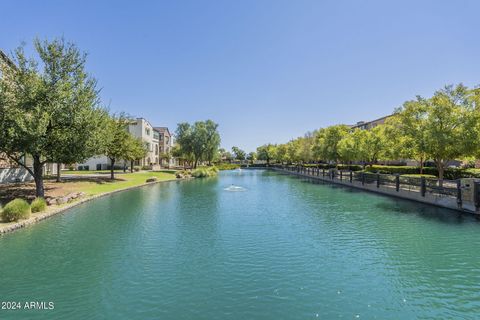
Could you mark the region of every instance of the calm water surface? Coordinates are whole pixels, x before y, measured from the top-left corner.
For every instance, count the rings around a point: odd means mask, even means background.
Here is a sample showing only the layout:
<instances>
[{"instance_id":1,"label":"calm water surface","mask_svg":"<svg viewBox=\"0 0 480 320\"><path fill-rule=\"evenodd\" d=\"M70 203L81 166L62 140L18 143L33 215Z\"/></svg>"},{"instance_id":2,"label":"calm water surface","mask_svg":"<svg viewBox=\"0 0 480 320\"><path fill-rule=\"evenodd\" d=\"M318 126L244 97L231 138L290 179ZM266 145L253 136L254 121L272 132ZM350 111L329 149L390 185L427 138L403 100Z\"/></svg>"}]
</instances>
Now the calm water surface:
<instances>
[{"instance_id":1,"label":"calm water surface","mask_svg":"<svg viewBox=\"0 0 480 320\"><path fill-rule=\"evenodd\" d=\"M159 184L117 194L79 206L65 214L12 234L0 237L0 301L54 301L54 311L0 311L0 319L358 319L474 319L480 317L480 221L454 212L330 185L317 184L272 172L244 170L240 172L222 172L218 178ZM224 190L233 184L246 188L245 192L231 192Z\"/></svg>"}]
</instances>

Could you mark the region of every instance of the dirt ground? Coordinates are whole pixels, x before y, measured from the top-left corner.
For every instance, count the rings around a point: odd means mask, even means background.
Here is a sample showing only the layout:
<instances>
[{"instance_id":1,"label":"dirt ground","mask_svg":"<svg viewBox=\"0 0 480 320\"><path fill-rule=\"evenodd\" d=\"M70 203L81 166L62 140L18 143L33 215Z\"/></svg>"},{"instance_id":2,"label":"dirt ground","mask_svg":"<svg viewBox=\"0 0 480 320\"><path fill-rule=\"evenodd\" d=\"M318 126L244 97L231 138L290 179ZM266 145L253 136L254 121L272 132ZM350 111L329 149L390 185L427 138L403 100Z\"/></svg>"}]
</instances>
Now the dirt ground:
<instances>
[{"instance_id":1,"label":"dirt ground","mask_svg":"<svg viewBox=\"0 0 480 320\"><path fill-rule=\"evenodd\" d=\"M112 181L107 177L78 177L62 178L62 182L56 182L55 179L48 179L44 181L45 193L45 197L53 197L64 196L70 193L78 191L79 185L84 184L92 184L90 183L102 184L108 181ZM35 197L35 185L33 181L28 183L2 184L0 186L0 204L4 205L15 198L21 198L31 202Z\"/></svg>"}]
</instances>

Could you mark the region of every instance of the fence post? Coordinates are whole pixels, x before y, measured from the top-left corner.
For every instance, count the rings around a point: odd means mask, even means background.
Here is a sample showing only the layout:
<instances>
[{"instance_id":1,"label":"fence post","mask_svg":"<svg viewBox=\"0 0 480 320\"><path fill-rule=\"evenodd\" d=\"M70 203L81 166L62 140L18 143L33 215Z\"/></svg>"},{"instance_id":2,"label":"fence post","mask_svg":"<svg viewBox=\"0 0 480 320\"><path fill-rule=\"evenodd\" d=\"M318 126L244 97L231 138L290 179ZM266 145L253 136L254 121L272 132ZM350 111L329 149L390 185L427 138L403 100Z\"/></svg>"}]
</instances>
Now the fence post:
<instances>
[{"instance_id":1,"label":"fence post","mask_svg":"<svg viewBox=\"0 0 480 320\"><path fill-rule=\"evenodd\" d=\"M474 198L475 208L477 212L480 207L480 181L474 181L474 186L473 190L474 194Z\"/></svg>"},{"instance_id":2,"label":"fence post","mask_svg":"<svg viewBox=\"0 0 480 320\"><path fill-rule=\"evenodd\" d=\"M325 170L323 167L322 172L322 176L325 177Z\"/></svg>"},{"instance_id":3,"label":"fence post","mask_svg":"<svg viewBox=\"0 0 480 320\"><path fill-rule=\"evenodd\" d=\"M455 182L457 182L457 203L460 208L462 205L462 201L461 184L461 180L459 179Z\"/></svg>"},{"instance_id":4,"label":"fence post","mask_svg":"<svg viewBox=\"0 0 480 320\"><path fill-rule=\"evenodd\" d=\"M340 181L344 180L343 179L343 173L344 172L340 171Z\"/></svg>"},{"instance_id":5,"label":"fence post","mask_svg":"<svg viewBox=\"0 0 480 320\"><path fill-rule=\"evenodd\" d=\"M378 189L380 186L380 174L377 173L376 180L376 185Z\"/></svg>"},{"instance_id":6,"label":"fence post","mask_svg":"<svg viewBox=\"0 0 480 320\"><path fill-rule=\"evenodd\" d=\"M353 181L353 171L350 171L350 183L354 182Z\"/></svg>"},{"instance_id":7,"label":"fence post","mask_svg":"<svg viewBox=\"0 0 480 320\"><path fill-rule=\"evenodd\" d=\"M426 181L425 177L422 176L421 179L421 196L424 197L425 197L426 189Z\"/></svg>"},{"instance_id":8,"label":"fence post","mask_svg":"<svg viewBox=\"0 0 480 320\"><path fill-rule=\"evenodd\" d=\"M396 187L396 191L399 192L400 186L400 175L398 174L397 173L395 179Z\"/></svg>"}]
</instances>

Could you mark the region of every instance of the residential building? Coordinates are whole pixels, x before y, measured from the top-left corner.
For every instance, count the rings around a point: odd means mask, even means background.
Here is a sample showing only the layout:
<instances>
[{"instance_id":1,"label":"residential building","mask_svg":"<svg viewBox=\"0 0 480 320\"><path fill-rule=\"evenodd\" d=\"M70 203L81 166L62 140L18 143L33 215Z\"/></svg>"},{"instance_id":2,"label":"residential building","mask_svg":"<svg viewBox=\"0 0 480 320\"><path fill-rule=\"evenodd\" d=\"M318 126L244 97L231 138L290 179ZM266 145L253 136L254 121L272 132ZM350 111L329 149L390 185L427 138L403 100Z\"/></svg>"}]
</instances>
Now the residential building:
<instances>
[{"instance_id":1,"label":"residential building","mask_svg":"<svg viewBox=\"0 0 480 320\"><path fill-rule=\"evenodd\" d=\"M357 122L356 124L351 126L352 129L356 129L367 130L371 129L381 124L384 124L386 120L387 119L391 117L393 115L388 115L368 122L362 121Z\"/></svg>"},{"instance_id":2,"label":"residential building","mask_svg":"<svg viewBox=\"0 0 480 320\"><path fill-rule=\"evenodd\" d=\"M164 167L170 168L178 166L178 160L172 157L171 154L175 141L173 136L167 127L153 127L147 119L143 118L137 118L130 123L128 127L128 132L135 137L139 138L145 143L147 150L147 154L144 158L134 162L134 166L149 167L155 170ZM110 160L105 156L97 156L89 159L83 163L77 165L78 170L105 170L110 168ZM130 163L118 160L115 166L119 169L130 166Z\"/></svg>"},{"instance_id":3,"label":"residential building","mask_svg":"<svg viewBox=\"0 0 480 320\"><path fill-rule=\"evenodd\" d=\"M172 135L167 127L155 127L154 129L159 135L159 141L160 163L161 167L171 167L176 166L176 161L171 155L172 149L174 145L174 136Z\"/></svg>"},{"instance_id":4,"label":"residential building","mask_svg":"<svg viewBox=\"0 0 480 320\"><path fill-rule=\"evenodd\" d=\"M146 157L135 162L135 165L142 166L150 166L154 169L160 165L159 137L158 133L154 130L153 126L147 120L143 118L138 118L130 124L128 128L129 131L134 137L139 138L145 143L147 149L147 153Z\"/></svg>"}]
</instances>

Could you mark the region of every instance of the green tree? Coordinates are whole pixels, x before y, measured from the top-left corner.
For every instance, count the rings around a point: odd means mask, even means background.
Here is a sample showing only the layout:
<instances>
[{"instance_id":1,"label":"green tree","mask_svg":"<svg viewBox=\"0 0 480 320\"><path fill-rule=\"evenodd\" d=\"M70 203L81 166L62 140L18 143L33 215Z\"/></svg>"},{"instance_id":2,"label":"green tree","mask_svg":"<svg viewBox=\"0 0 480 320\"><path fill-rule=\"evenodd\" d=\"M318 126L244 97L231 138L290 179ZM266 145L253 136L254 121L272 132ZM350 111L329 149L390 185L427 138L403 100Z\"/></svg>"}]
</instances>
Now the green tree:
<instances>
[{"instance_id":1,"label":"green tree","mask_svg":"<svg viewBox=\"0 0 480 320\"><path fill-rule=\"evenodd\" d=\"M178 124L176 132L176 141L179 146L179 152L185 156L183 157L191 157L193 160L193 167L196 168L199 161L205 160L210 162L213 161L221 142L217 124L211 120L203 121L195 122L192 126L188 123L182 123Z\"/></svg>"},{"instance_id":2,"label":"green tree","mask_svg":"<svg viewBox=\"0 0 480 320\"><path fill-rule=\"evenodd\" d=\"M247 158L248 162L249 160L251 165L252 163L252 166L257 158L257 156L256 152L250 152L251 153L248 153Z\"/></svg>"},{"instance_id":3,"label":"green tree","mask_svg":"<svg viewBox=\"0 0 480 320\"><path fill-rule=\"evenodd\" d=\"M241 161L245 160L246 156L246 152L239 148L235 146L233 147L232 148L232 152L236 160L240 160Z\"/></svg>"},{"instance_id":4,"label":"green tree","mask_svg":"<svg viewBox=\"0 0 480 320\"><path fill-rule=\"evenodd\" d=\"M270 165L270 161L275 157L276 146L271 144L267 144L257 148L257 157L259 160L263 160L267 162L267 165Z\"/></svg>"},{"instance_id":5,"label":"green tree","mask_svg":"<svg viewBox=\"0 0 480 320\"><path fill-rule=\"evenodd\" d=\"M43 170L44 164L48 162L81 162L101 149L99 137L102 127L102 112L98 103L98 93L95 80L86 73L85 68L86 55L80 52L76 46L61 39L50 42L37 40L33 41L38 58L27 58L22 46L16 49L13 58L14 64L0 64L0 130L2 134L0 141L0 150L12 161L25 168L34 177L37 197L44 197ZM31 169L25 161L25 154L32 158L33 164Z\"/></svg>"},{"instance_id":6,"label":"green tree","mask_svg":"<svg viewBox=\"0 0 480 320\"><path fill-rule=\"evenodd\" d=\"M226 161L230 163L233 159L233 157L232 153L228 151L223 148L220 148L218 151L218 156L220 161Z\"/></svg>"},{"instance_id":7,"label":"green tree","mask_svg":"<svg viewBox=\"0 0 480 320\"><path fill-rule=\"evenodd\" d=\"M366 158L364 146L366 139L367 131L365 130L355 129L342 138L338 145L338 149L339 155L341 160L347 163L350 163L354 161L362 161L365 165L365 160Z\"/></svg>"},{"instance_id":8,"label":"green tree","mask_svg":"<svg viewBox=\"0 0 480 320\"><path fill-rule=\"evenodd\" d=\"M444 171L449 161L462 157L474 154L478 147L478 113L474 109L475 106L471 98L472 91L461 84L454 86L450 85L436 92L433 97L427 100L427 109L425 139L425 149L428 156L433 159L437 167L439 175L439 183L443 186Z\"/></svg>"},{"instance_id":9,"label":"green tree","mask_svg":"<svg viewBox=\"0 0 480 320\"><path fill-rule=\"evenodd\" d=\"M419 162L421 175L423 172L423 167L427 157L426 133L428 128L427 118L428 116L428 101L418 95L416 100L406 101L402 107L396 110L393 116L386 121L386 128L385 133L388 141L394 142L395 147L391 149L393 150L392 158L407 158L415 159Z\"/></svg>"},{"instance_id":10,"label":"green tree","mask_svg":"<svg viewBox=\"0 0 480 320\"><path fill-rule=\"evenodd\" d=\"M337 164L340 158L339 149L339 144L342 139L347 135L349 131L349 127L345 125L335 125L319 130L316 134L315 140L313 148L314 156L318 159L326 160L327 161L331 161Z\"/></svg>"},{"instance_id":11,"label":"green tree","mask_svg":"<svg viewBox=\"0 0 480 320\"><path fill-rule=\"evenodd\" d=\"M148 151L147 147L145 143L142 139L133 137L134 136L130 135L125 137L126 141L125 142L125 154L122 159L130 162L130 172L133 172L134 166L134 162L141 159L146 157Z\"/></svg>"},{"instance_id":12,"label":"green tree","mask_svg":"<svg viewBox=\"0 0 480 320\"><path fill-rule=\"evenodd\" d=\"M103 137L105 144L103 153L109 158L110 162L111 180L115 179L114 170L115 163L120 160L132 160L129 156L132 149L133 138L128 131L128 126L132 120L124 112L106 119L106 129Z\"/></svg>"},{"instance_id":13,"label":"green tree","mask_svg":"<svg viewBox=\"0 0 480 320\"><path fill-rule=\"evenodd\" d=\"M278 144L275 150L274 160L279 163L288 163L291 161L289 156L288 153L288 144Z\"/></svg>"}]
</instances>

